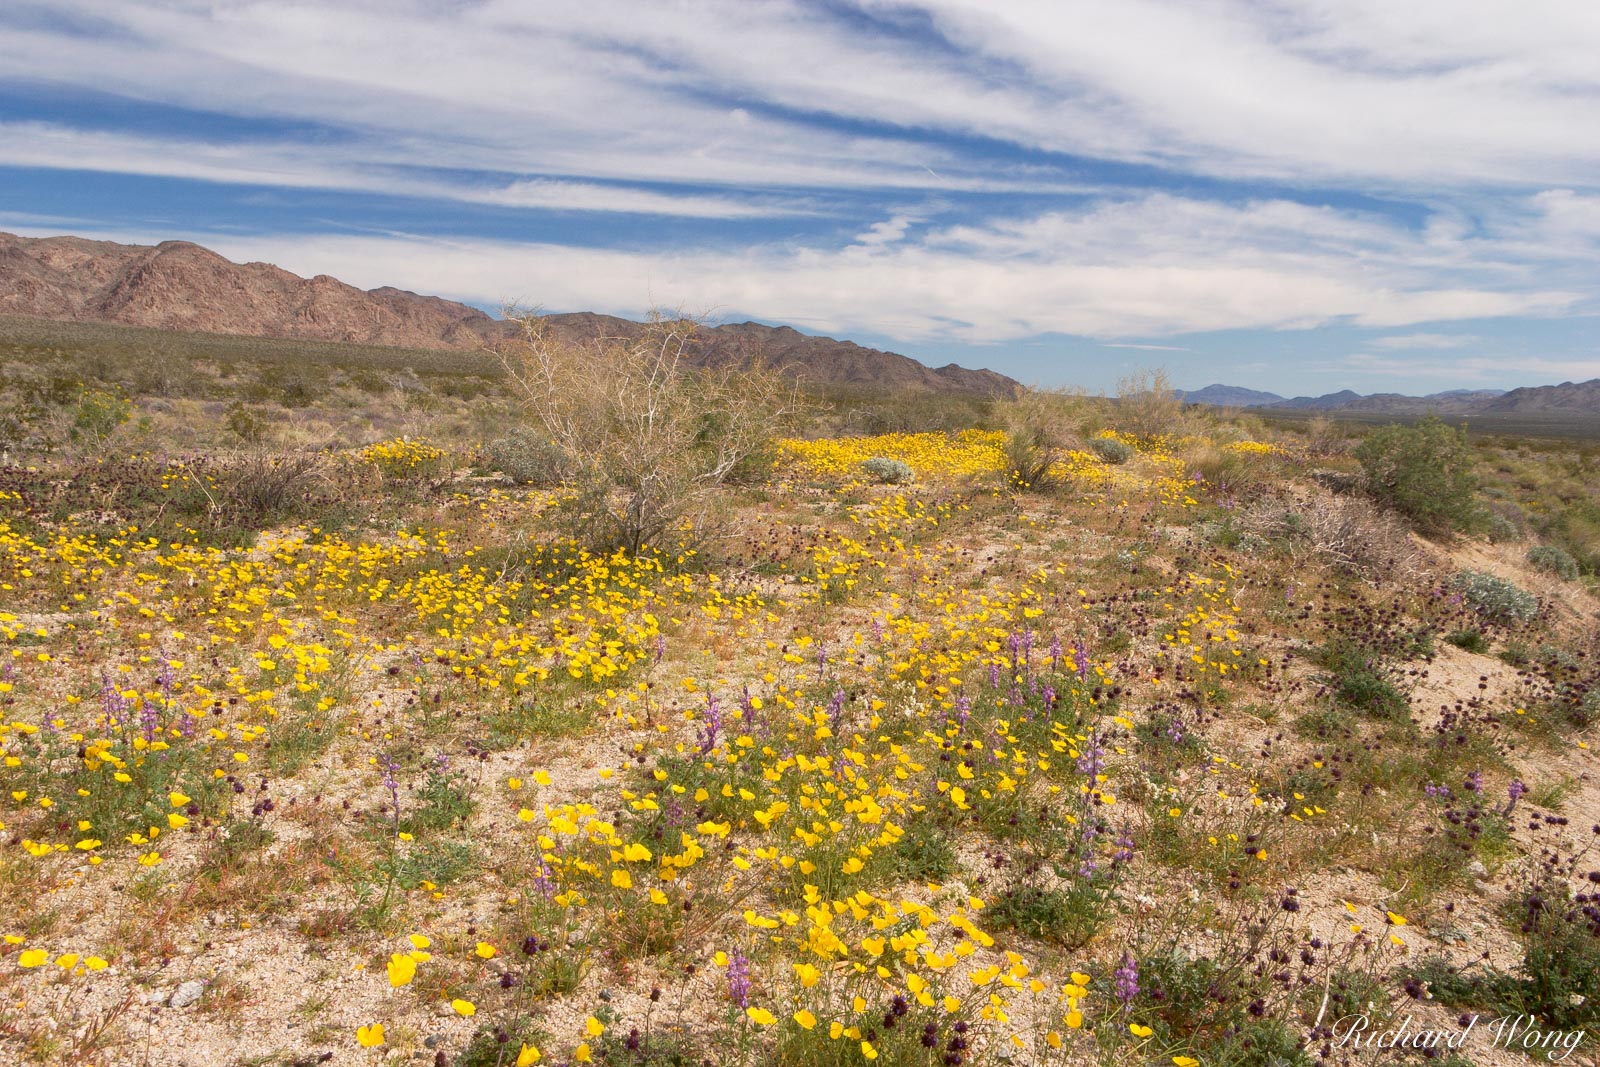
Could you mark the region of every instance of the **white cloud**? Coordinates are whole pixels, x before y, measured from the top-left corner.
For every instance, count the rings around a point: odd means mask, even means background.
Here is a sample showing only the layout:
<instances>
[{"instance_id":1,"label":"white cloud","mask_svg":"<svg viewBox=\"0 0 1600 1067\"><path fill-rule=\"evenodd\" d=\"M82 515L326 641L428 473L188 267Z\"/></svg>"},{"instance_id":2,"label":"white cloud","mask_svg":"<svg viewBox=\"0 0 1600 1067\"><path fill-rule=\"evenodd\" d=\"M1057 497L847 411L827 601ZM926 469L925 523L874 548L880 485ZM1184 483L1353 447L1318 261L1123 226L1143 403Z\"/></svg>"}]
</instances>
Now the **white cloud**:
<instances>
[{"instance_id":1,"label":"white cloud","mask_svg":"<svg viewBox=\"0 0 1600 1067\"><path fill-rule=\"evenodd\" d=\"M942 45L872 33L801 0L706 0L669 6L614 0L571 2L348 0L333 2L51 0L50 11L111 28L101 37L17 25L0 35L0 67L12 78L241 115L315 122L412 151L416 162L580 177L784 185L874 184L937 188L926 168L959 185L1026 178L978 155L941 147L928 133L999 138L1027 148L1234 176L1435 185L1591 183L1599 160L1600 23L1587 3L1538 0L1511 9L1496 0L1281 0L1117 0L924 0L858 0L863 11L889 18L922 12L945 36Z\"/></svg>"},{"instance_id":2,"label":"white cloud","mask_svg":"<svg viewBox=\"0 0 1600 1067\"><path fill-rule=\"evenodd\" d=\"M1364 374L1415 380L1430 380L1453 383L1459 387L1503 382L1507 379L1508 360L1502 357L1472 356L1439 361L1399 359L1357 352L1343 361L1346 367ZM1591 358L1559 359L1536 356L1521 356L1511 362L1518 378L1527 383L1600 379L1600 356Z\"/></svg>"},{"instance_id":3,"label":"white cloud","mask_svg":"<svg viewBox=\"0 0 1600 1067\"><path fill-rule=\"evenodd\" d=\"M466 183L419 177L379 165L370 157L365 165L332 159L316 147L287 143L226 144L83 130L57 124L34 122L0 122L0 165L98 171L280 187L350 190L463 202L564 211L614 212L721 219L786 217L814 212L792 200L780 203L769 196L678 194L601 183L560 180L521 180L502 184Z\"/></svg>"},{"instance_id":4,"label":"white cloud","mask_svg":"<svg viewBox=\"0 0 1600 1067\"><path fill-rule=\"evenodd\" d=\"M702 249L601 249L474 240L448 241L399 236L195 236L232 258L264 259L303 274L329 273L365 288L388 284L493 305L510 298L550 308L637 314L648 299L668 306L713 307L833 333L870 332L904 341L1006 342L1049 333L1154 339L1183 333L1229 329L1296 329L1336 323L1387 328L1489 317L1556 314L1572 309L1585 295L1558 275L1536 282L1498 264L1492 239L1410 230L1364 216L1271 201L1231 206L1158 195L997 223L930 229L915 236L832 248L774 243L738 251Z\"/></svg>"},{"instance_id":5,"label":"white cloud","mask_svg":"<svg viewBox=\"0 0 1600 1067\"><path fill-rule=\"evenodd\" d=\"M1378 338L1369 342L1372 346L1387 349L1424 349L1433 350L1457 348L1473 344L1477 341L1476 337L1464 335L1431 333L1414 333L1402 335L1394 335Z\"/></svg>"}]
</instances>

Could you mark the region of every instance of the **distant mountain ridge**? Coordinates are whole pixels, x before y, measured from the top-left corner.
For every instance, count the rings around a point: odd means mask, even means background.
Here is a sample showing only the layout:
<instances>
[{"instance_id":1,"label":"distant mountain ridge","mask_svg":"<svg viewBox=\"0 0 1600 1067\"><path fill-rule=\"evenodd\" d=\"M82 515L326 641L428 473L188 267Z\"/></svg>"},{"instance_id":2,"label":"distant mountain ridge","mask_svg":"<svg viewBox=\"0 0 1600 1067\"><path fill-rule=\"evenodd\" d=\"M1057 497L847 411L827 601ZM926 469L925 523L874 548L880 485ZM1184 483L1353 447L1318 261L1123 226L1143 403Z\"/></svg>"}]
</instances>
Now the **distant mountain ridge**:
<instances>
[{"instance_id":1,"label":"distant mountain ridge","mask_svg":"<svg viewBox=\"0 0 1600 1067\"><path fill-rule=\"evenodd\" d=\"M1195 391L1176 390L1178 396L1186 402L1212 406L1245 407L1260 406L1282 402L1284 398L1278 394L1237 386L1212 384Z\"/></svg>"},{"instance_id":2,"label":"distant mountain ridge","mask_svg":"<svg viewBox=\"0 0 1600 1067\"><path fill-rule=\"evenodd\" d=\"M1190 403L1225 406L1284 410L1406 415L1436 414L1446 416L1513 414L1524 415L1600 415L1600 378L1583 382L1519 388L1507 391L1454 389L1418 397L1394 393L1359 394L1348 389L1315 397L1284 398L1276 394L1218 384L1193 391L1178 391L1181 398Z\"/></svg>"},{"instance_id":3,"label":"distant mountain ridge","mask_svg":"<svg viewBox=\"0 0 1600 1067\"><path fill-rule=\"evenodd\" d=\"M206 248L179 240L145 247L73 237L27 238L0 232L0 315L124 324L162 329L428 349L478 350L510 337L517 327L465 304L390 287L362 290L324 274L307 279L267 263L237 264ZM1015 380L992 371L949 365L934 369L906 356L790 329L747 322L703 329L690 356L700 364L765 362L815 383L1009 397L1021 387ZM639 322L591 313L550 316L558 332L572 338L638 336Z\"/></svg>"}]
</instances>

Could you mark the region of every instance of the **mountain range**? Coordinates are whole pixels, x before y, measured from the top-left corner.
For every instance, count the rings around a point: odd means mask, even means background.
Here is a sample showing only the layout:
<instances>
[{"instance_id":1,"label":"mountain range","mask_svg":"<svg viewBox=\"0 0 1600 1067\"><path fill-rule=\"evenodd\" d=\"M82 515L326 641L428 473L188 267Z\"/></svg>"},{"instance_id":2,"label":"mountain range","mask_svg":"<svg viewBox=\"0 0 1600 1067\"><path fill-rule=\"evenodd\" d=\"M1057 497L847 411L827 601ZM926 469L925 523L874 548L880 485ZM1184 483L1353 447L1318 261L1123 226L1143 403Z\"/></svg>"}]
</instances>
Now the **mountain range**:
<instances>
[{"instance_id":1,"label":"mountain range","mask_svg":"<svg viewBox=\"0 0 1600 1067\"><path fill-rule=\"evenodd\" d=\"M69 321L101 322L169 330L440 350L481 351L511 337L518 327L470 305L390 287L362 290L325 274L305 278L267 263L235 263L197 244L177 240L146 247L66 236L31 239L0 232L0 315ZM1002 373L950 364L935 369L900 354L754 321L701 328L689 356L698 365L766 363L813 383L878 390L952 393L986 397L1012 396L1022 387ZM1278 410L1407 415L1600 415L1600 378L1589 381L1509 390L1452 390L1419 397L1392 393L1363 395L1350 391L1290 398L1244 387L1218 384L1179 394L1190 403ZM638 337L644 325L619 317L582 312L547 316L559 336L575 341Z\"/></svg>"},{"instance_id":2,"label":"mountain range","mask_svg":"<svg viewBox=\"0 0 1600 1067\"><path fill-rule=\"evenodd\" d=\"M362 290L325 274L306 279L268 263L235 263L199 245L177 240L146 247L72 237L27 238L0 232L0 315L74 321L94 321L172 330L429 349L481 350L513 335L517 326L465 304L390 287ZM951 364L934 369L906 356L829 338L804 334L790 327L744 322L701 329L689 358L704 365L767 363L814 383L904 391L948 392L992 397L1013 395L1020 387L1015 380L992 371ZM558 334L574 340L638 336L643 324L611 316L580 313L548 316Z\"/></svg>"},{"instance_id":3,"label":"mountain range","mask_svg":"<svg viewBox=\"0 0 1600 1067\"><path fill-rule=\"evenodd\" d=\"M1295 411L1408 415L1437 414L1443 416L1496 415L1600 415L1600 378L1583 382L1500 390L1451 390L1419 396L1390 393L1360 394L1348 389L1319 396L1283 397L1274 393L1215 383L1198 390L1178 392L1185 402L1205 405Z\"/></svg>"}]
</instances>

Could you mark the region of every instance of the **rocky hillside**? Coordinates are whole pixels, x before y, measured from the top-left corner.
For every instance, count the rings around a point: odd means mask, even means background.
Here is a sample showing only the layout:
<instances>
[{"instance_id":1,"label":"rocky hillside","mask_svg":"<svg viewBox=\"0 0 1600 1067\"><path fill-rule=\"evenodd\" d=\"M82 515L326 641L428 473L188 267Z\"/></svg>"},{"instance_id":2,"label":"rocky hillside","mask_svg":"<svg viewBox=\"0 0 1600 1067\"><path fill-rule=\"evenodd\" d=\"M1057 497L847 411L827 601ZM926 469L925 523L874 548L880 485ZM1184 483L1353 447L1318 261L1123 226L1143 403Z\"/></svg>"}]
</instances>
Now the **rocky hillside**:
<instances>
[{"instance_id":1,"label":"rocky hillside","mask_svg":"<svg viewBox=\"0 0 1600 1067\"><path fill-rule=\"evenodd\" d=\"M1484 405L1481 411L1525 414L1534 413L1590 413L1600 415L1600 377L1579 383L1567 382L1552 386L1525 387L1512 390Z\"/></svg>"},{"instance_id":2,"label":"rocky hillside","mask_svg":"<svg viewBox=\"0 0 1600 1067\"><path fill-rule=\"evenodd\" d=\"M324 274L307 279L266 263L237 264L199 245L175 240L151 247L65 237L33 239L0 233L0 315L114 323L175 330L432 349L478 349L508 335L508 324L465 304L388 287L364 291ZM696 359L707 363L767 361L813 381L902 390L950 391L991 396L1008 395L1018 387L1014 380L993 372L950 365L934 370L906 356L747 321L704 330ZM639 324L608 316L581 313L556 317L559 330L573 336L627 336L639 330Z\"/></svg>"}]
</instances>

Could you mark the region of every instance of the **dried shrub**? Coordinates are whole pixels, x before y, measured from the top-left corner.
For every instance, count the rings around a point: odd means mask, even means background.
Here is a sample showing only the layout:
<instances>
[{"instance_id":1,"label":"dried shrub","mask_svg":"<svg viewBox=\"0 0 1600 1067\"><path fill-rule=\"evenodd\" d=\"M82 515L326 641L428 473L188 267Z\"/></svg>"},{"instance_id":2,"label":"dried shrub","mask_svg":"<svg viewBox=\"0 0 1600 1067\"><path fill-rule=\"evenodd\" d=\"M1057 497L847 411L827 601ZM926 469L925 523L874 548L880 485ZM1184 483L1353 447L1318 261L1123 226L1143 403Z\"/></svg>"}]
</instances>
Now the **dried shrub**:
<instances>
[{"instance_id":1,"label":"dried shrub","mask_svg":"<svg viewBox=\"0 0 1600 1067\"><path fill-rule=\"evenodd\" d=\"M1241 524L1245 529L1284 547L1292 557L1314 556L1351 575L1371 583L1408 582L1428 570L1425 556L1413 542L1404 523L1363 498L1324 492L1289 500L1268 502L1247 512Z\"/></svg>"},{"instance_id":2,"label":"dried shrub","mask_svg":"<svg viewBox=\"0 0 1600 1067\"><path fill-rule=\"evenodd\" d=\"M695 366L690 358L698 323L656 313L634 337L600 337L586 343L563 341L540 315L520 315L521 336L496 351L535 429L564 457L575 494L569 509L597 540L634 553L668 539L690 543L705 534L718 490L752 457L767 449L799 406L794 384L767 367Z\"/></svg>"}]
</instances>

